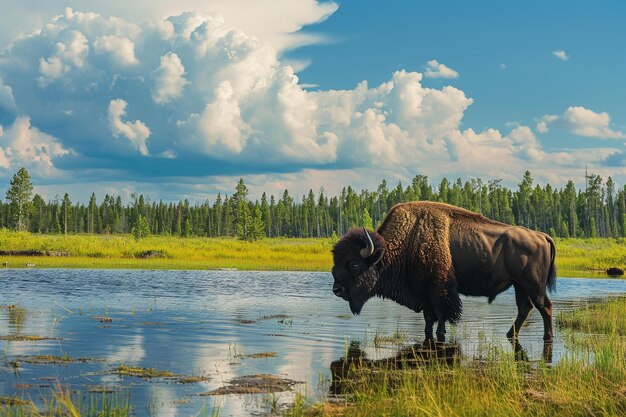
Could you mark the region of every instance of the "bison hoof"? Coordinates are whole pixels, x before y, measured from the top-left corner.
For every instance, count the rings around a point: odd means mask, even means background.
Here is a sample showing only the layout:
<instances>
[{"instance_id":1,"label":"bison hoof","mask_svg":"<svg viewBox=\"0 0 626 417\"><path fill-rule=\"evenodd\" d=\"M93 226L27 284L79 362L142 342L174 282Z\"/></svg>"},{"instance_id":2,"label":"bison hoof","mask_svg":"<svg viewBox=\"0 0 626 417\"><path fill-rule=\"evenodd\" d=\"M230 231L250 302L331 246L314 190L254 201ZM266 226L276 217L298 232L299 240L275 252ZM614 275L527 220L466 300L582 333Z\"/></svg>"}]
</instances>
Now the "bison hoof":
<instances>
[{"instance_id":1,"label":"bison hoof","mask_svg":"<svg viewBox=\"0 0 626 417\"><path fill-rule=\"evenodd\" d=\"M422 343L422 348L427 349L435 349L436 347L436 343L437 343L434 338L430 337L431 338L426 338Z\"/></svg>"}]
</instances>

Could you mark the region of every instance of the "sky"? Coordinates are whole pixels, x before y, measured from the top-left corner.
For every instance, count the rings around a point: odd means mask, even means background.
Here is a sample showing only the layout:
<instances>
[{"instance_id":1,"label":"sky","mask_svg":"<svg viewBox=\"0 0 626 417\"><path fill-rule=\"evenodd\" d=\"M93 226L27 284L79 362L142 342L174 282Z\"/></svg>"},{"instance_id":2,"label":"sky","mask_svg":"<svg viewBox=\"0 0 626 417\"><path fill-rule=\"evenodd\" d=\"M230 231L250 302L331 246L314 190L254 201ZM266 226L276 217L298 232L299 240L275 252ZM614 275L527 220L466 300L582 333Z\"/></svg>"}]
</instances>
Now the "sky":
<instances>
[{"instance_id":1,"label":"sky","mask_svg":"<svg viewBox=\"0 0 626 417\"><path fill-rule=\"evenodd\" d=\"M61 1L0 1L0 180L6 184L21 166L28 168L38 193L51 200L68 191L73 201L86 201L93 191L100 200L106 192L128 198L132 192L142 193L154 201L213 200L218 193L232 194L238 179L243 178L255 199L264 191L279 196L286 188L297 198L311 190L337 194L343 186L374 189L384 177L390 184L407 183L417 174L427 175L434 185L444 177L502 179L504 184L514 188L528 169L538 183L562 187L570 178L582 188L586 169L626 185L626 78L624 2L542 1L508 2L418 1L212 0Z\"/></svg>"}]
</instances>

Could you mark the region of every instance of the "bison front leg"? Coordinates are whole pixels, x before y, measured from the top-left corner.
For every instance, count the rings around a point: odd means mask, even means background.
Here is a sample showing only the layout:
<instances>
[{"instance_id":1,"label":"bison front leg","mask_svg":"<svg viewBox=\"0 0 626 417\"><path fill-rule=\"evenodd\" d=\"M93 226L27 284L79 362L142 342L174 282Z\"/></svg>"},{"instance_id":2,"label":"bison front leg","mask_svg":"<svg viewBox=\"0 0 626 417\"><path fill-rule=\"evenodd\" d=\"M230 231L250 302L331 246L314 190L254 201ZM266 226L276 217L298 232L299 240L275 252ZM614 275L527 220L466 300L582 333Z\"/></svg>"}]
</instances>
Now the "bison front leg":
<instances>
[{"instance_id":1,"label":"bison front leg","mask_svg":"<svg viewBox=\"0 0 626 417\"><path fill-rule=\"evenodd\" d=\"M423 343L424 347L430 347L434 341L433 330L434 323L437 321L437 317L432 306L430 305L425 305L423 312L425 323L425 339Z\"/></svg>"},{"instance_id":2,"label":"bison front leg","mask_svg":"<svg viewBox=\"0 0 626 417\"><path fill-rule=\"evenodd\" d=\"M437 341L440 342L444 343L445 341L446 327L446 321L443 317L439 317L438 319L438 323L436 333L437 337Z\"/></svg>"}]
</instances>

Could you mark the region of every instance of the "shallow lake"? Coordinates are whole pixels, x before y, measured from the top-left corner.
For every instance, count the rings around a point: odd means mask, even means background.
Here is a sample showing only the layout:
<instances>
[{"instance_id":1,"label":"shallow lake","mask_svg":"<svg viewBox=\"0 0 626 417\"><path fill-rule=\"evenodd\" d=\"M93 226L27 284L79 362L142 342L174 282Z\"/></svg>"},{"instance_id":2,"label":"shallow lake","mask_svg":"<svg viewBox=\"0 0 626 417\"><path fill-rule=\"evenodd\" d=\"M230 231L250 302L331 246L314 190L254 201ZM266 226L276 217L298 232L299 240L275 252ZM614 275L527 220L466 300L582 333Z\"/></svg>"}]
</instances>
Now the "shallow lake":
<instances>
[{"instance_id":1,"label":"shallow lake","mask_svg":"<svg viewBox=\"0 0 626 417\"><path fill-rule=\"evenodd\" d=\"M90 270L0 269L0 335L9 340L0 341L4 355L0 376L0 396L14 396L31 399L40 407L58 382L88 397L92 391L111 390L129 401L134 415L179 416L196 415L205 405L209 416L213 407L219 407L221 416L266 415L277 404L289 403L294 397L290 391L273 394L236 394L205 396L198 395L228 386L233 378L250 375L269 374L300 383L291 388L314 398L324 398L330 386L330 363L344 356L350 341L360 341L369 358L382 358L394 355L398 347L379 343L384 337L397 333L408 336L401 343L408 345L422 341L424 324L421 316L388 300L372 299L365 306L361 316L350 316L348 304L331 293L332 276L328 273L284 272ZM484 340L511 350L505 334L516 314L514 296L512 290L502 293L491 305L483 298L464 298L463 320L447 334L459 344L462 357L473 358ZM626 280L578 279L558 278L557 293L551 295L556 313L626 292ZM531 360L540 360L543 350L541 317L534 309L520 335L520 341ZM178 377L146 379L113 373L121 364L172 372ZM51 355L64 358L85 358L85 362L57 364L32 363L36 355ZM564 351L562 335L556 327L553 360L558 361ZM182 375L205 377L199 382L181 381ZM19 340L25 336L43 336L44 340Z\"/></svg>"}]
</instances>

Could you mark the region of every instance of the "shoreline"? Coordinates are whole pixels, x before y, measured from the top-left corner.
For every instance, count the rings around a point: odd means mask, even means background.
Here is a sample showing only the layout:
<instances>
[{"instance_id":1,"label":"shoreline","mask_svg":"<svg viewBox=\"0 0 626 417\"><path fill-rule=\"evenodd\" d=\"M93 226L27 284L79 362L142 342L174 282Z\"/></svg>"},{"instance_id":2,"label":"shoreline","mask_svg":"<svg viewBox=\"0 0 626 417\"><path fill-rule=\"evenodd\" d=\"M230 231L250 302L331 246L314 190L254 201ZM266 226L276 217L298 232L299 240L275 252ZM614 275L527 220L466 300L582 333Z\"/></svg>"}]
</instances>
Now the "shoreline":
<instances>
[{"instance_id":1,"label":"shoreline","mask_svg":"<svg viewBox=\"0 0 626 417\"><path fill-rule=\"evenodd\" d=\"M129 235L49 235L14 232L2 229L0 233L0 268L36 268L167 270L216 270L233 269L247 271L289 271L330 272L332 265L332 248L335 242L327 238L268 238L254 242L241 241L234 238L183 237L171 236L151 236L138 240ZM593 278L622 279L626 276L609 276L605 271L612 267L626 269L626 245L623 239L595 238L591 239L555 239L557 250L557 276Z\"/></svg>"}]
</instances>

